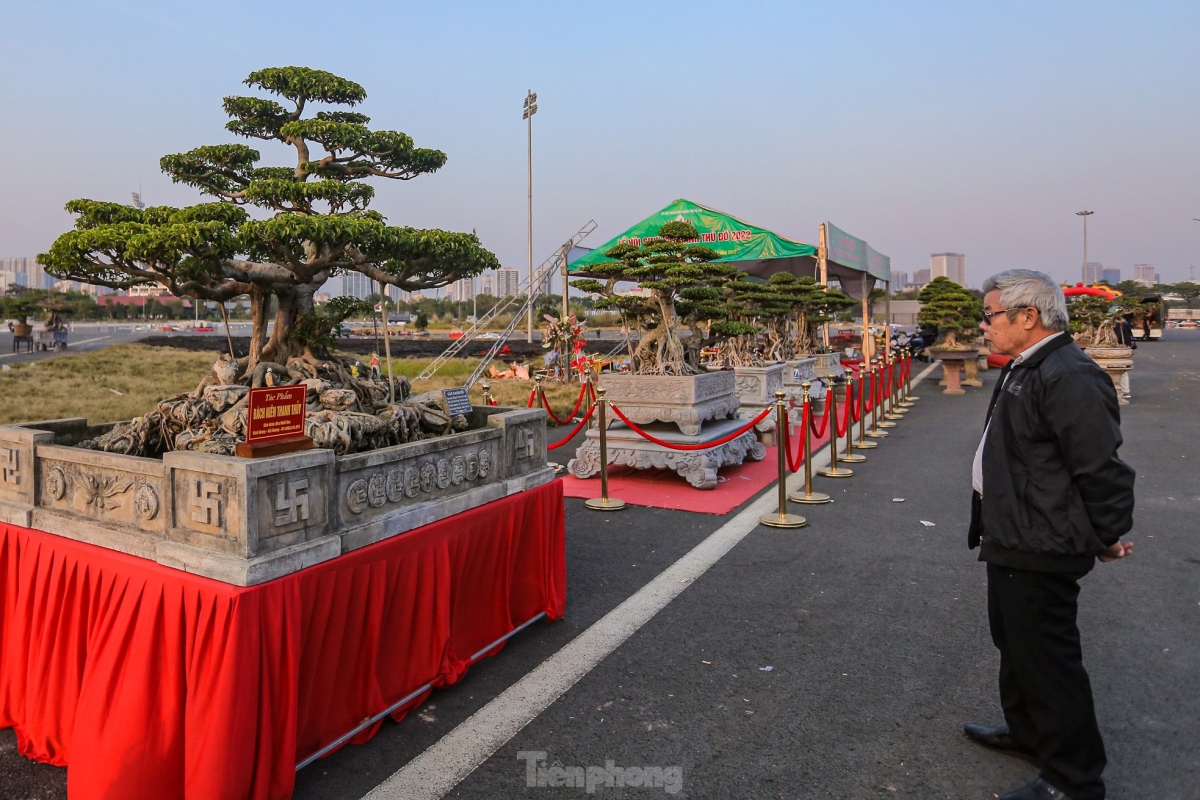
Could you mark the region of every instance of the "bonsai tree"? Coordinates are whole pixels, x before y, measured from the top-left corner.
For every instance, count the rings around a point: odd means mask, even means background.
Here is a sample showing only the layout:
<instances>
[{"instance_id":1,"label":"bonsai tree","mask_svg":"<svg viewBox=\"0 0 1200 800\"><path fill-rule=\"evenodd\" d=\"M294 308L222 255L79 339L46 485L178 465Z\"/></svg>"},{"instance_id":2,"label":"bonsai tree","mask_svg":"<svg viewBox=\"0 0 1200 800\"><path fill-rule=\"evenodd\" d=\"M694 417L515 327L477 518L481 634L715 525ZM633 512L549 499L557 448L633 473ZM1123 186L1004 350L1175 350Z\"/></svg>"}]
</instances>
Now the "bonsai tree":
<instances>
[{"instance_id":1,"label":"bonsai tree","mask_svg":"<svg viewBox=\"0 0 1200 800\"><path fill-rule=\"evenodd\" d=\"M785 358L793 358L826 351L825 346L819 335L820 327L856 305L855 301L839 289L824 286L811 277L796 277L788 273L778 273L770 277L770 282L781 292L790 297L790 318L791 338L785 349Z\"/></svg>"},{"instance_id":2,"label":"bonsai tree","mask_svg":"<svg viewBox=\"0 0 1200 800\"><path fill-rule=\"evenodd\" d=\"M38 292L29 290L18 293L6 294L2 301L3 315L17 320L19 325L28 325L28 317L37 315L41 309L39 302Z\"/></svg>"},{"instance_id":3,"label":"bonsai tree","mask_svg":"<svg viewBox=\"0 0 1200 800\"><path fill-rule=\"evenodd\" d=\"M732 333L735 326L712 323L713 319L724 319L723 286L739 274L734 266L712 263L719 256L713 249L694 244L699 237L694 225L684 221L671 221L662 226L657 237L647 237L639 248L627 243L614 246L605 253L612 261L592 266L590 271L606 279L604 283L594 279L577 279L571 284L585 292L601 295L594 307L620 311L627 319L632 317L645 333L631 357L631 367L634 374L683 375L699 373L699 351L708 333ZM651 292L650 298L616 294L615 288L618 281L633 281ZM693 333L686 349L678 334L679 326L687 326Z\"/></svg>"},{"instance_id":4,"label":"bonsai tree","mask_svg":"<svg viewBox=\"0 0 1200 800\"><path fill-rule=\"evenodd\" d=\"M959 337L975 338L973 333L982 319L982 305L976 297L961 286L940 275L929 283L921 292L918 299L925 304L917 315L920 325L936 325L939 329L939 341L933 349L947 350L970 349L969 344L959 343Z\"/></svg>"},{"instance_id":5,"label":"bonsai tree","mask_svg":"<svg viewBox=\"0 0 1200 800\"><path fill-rule=\"evenodd\" d=\"M224 99L228 130L239 136L287 146L294 155L290 166L262 166L259 151L243 144L212 144L161 158L160 165L173 181L194 187L214 201L183 208L157 207L142 209L96 200L72 200L66 209L76 215L75 230L61 236L39 260L54 277L121 289L160 283L175 295L222 303L244 295L250 299L253 326L249 356L238 365L245 375L265 360L282 365L297 357L314 361L329 354L319 351L327 336L311 334L332 317L314 316L313 295L331 276L356 271L379 283L414 291L440 287L500 265L475 235L388 225L381 214L367 209L375 192L368 179L410 180L436 171L447 161L444 152L416 147L407 134L370 128L368 116L347 110L307 112L313 103L352 107L366 100L362 86L324 71L286 66L252 72L245 83L279 99L235 95ZM276 301L273 325L268 338L268 311L271 297ZM252 219L247 207L266 213Z\"/></svg>"},{"instance_id":6,"label":"bonsai tree","mask_svg":"<svg viewBox=\"0 0 1200 800\"><path fill-rule=\"evenodd\" d=\"M437 171L447 160L441 151L417 147L406 133L372 129L367 115L347 110L309 111L312 104L355 107L366 99L362 86L329 73L301 67L281 67L254 71L244 82L273 97L233 96L223 99L231 134L285 146L292 162L285 166L264 165L259 151L244 144L213 144L161 158L160 167L176 182L192 186L212 201L181 208L162 206L142 209L96 200L72 200L66 208L76 216L75 229L59 237L39 260L54 277L121 289L161 283L172 295L222 303L248 297L252 330L248 356L221 359L191 394L162 401L155 410L80 446L150 457L175 448L230 454L245 434L246 386L306 383L309 392L306 431L319 445L343 454L435 436L467 423L462 417L451 418L433 397L407 402L408 382L398 376L383 384L357 370L355 362L330 353L342 320L370 310L369 304L343 297L316 310L313 295L331 277L356 271L377 283L415 292L440 287L500 265L473 234L388 225L383 215L368 208L374 193L370 179L408 180Z\"/></svg>"},{"instance_id":7,"label":"bonsai tree","mask_svg":"<svg viewBox=\"0 0 1200 800\"><path fill-rule=\"evenodd\" d=\"M1094 296L1077 296L1072 298L1068 305L1069 323L1075 342L1083 347L1094 346L1117 346L1116 324L1124 313L1129 313L1124 309L1132 307L1129 301L1124 305L1105 298ZM1136 298L1131 298L1132 302L1136 303Z\"/></svg>"}]
</instances>

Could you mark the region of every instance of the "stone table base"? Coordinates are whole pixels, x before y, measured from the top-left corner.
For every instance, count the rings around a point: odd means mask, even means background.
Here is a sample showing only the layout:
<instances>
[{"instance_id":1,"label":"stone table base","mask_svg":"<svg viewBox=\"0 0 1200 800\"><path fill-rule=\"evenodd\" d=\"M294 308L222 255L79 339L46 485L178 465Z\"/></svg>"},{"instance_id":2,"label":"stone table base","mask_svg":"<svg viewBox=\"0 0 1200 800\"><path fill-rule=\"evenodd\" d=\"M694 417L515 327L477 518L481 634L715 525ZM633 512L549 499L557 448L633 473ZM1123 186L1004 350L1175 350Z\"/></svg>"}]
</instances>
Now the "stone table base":
<instances>
[{"instance_id":1,"label":"stone table base","mask_svg":"<svg viewBox=\"0 0 1200 800\"><path fill-rule=\"evenodd\" d=\"M748 458L756 461L765 458L766 449L751 430L722 445L702 451L687 451L673 450L646 440L620 421L611 424L607 434L608 464L629 466L639 469L672 469L698 489L713 489L717 484L717 471L721 466L741 463ZM720 420L705 423L698 436L684 436L674 426L660 423L643 426L647 432L660 439L674 444L700 444L720 440L744 426L744 420ZM567 467L574 477L584 479L597 475L600 470L599 431L591 428L586 434L587 438Z\"/></svg>"}]
</instances>

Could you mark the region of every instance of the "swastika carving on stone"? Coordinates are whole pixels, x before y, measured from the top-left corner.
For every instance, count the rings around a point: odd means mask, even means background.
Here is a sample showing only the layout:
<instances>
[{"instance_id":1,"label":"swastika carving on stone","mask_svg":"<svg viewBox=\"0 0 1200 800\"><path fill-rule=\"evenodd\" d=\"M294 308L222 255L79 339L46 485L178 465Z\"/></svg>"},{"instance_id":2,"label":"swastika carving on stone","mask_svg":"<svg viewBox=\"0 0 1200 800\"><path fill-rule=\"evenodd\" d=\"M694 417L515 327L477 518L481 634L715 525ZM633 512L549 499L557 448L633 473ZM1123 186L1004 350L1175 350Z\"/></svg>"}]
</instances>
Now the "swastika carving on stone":
<instances>
[{"instance_id":1,"label":"swastika carving on stone","mask_svg":"<svg viewBox=\"0 0 1200 800\"><path fill-rule=\"evenodd\" d=\"M219 482L194 479L190 508L190 515L192 520L201 524L217 526L221 526L221 502L220 491L221 487Z\"/></svg>"},{"instance_id":2,"label":"swastika carving on stone","mask_svg":"<svg viewBox=\"0 0 1200 800\"><path fill-rule=\"evenodd\" d=\"M529 428L523 428L518 431L517 442L517 457L523 459L535 456L535 435Z\"/></svg>"},{"instance_id":3,"label":"swastika carving on stone","mask_svg":"<svg viewBox=\"0 0 1200 800\"><path fill-rule=\"evenodd\" d=\"M276 484L276 495L274 524L278 527L292 524L298 521L307 521L310 515L309 508L308 482L307 478L282 481Z\"/></svg>"},{"instance_id":4,"label":"swastika carving on stone","mask_svg":"<svg viewBox=\"0 0 1200 800\"><path fill-rule=\"evenodd\" d=\"M4 448L2 453L0 453L0 464L2 467L3 482L15 485L20 485L20 450L9 448Z\"/></svg>"}]
</instances>

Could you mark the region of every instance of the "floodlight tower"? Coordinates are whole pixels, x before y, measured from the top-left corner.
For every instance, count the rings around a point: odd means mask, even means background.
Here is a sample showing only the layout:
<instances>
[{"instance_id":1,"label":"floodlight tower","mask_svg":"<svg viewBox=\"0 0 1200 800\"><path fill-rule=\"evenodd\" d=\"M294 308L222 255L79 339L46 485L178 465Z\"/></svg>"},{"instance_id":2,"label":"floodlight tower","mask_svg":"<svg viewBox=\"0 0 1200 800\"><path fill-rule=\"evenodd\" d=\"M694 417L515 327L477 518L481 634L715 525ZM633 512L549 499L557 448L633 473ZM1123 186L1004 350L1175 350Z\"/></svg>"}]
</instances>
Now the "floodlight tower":
<instances>
[{"instance_id":1,"label":"floodlight tower","mask_svg":"<svg viewBox=\"0 0 1200 800\"><path fill-rule=\"evenodd\" d=\"M533 343L533 307L534 287L533 283L532 202L532 117L538 110L536 93L528 89L523 108L523 120L527 121L527 170L528 234L528 281L529 303L527 317L527 343Z\"/></svg>"},{"instance_id":2,"label":"floodlight tower","mask_svg":"<svg viewBox=\"0 0 1200 800\"><path fill-rule=\"evenodd\" d=\"M1081 280L1085 285L1087 282L1087 265L1088 261L1087 248L1087 217L1095 213L1089 210L1082 210L1075 213L1083 218L1083 265L1081 271Z\"/></svg>"}]
</instances>

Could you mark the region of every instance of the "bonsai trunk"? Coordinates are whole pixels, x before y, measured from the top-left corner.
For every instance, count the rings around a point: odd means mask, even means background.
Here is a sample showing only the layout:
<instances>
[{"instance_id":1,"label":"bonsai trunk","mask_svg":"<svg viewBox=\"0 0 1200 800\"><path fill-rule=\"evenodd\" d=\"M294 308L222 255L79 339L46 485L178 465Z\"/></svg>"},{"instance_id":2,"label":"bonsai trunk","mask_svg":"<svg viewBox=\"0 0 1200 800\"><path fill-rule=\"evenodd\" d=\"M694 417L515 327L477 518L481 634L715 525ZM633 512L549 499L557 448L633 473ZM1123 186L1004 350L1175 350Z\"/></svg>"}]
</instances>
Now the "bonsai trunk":
<instances>
[{"instance_id":1,"label":"bonsai trunk","mask_svg":"<svg viewBox=\"0 0 1200 800\"><path fill-rule=\"evenodd\" d=\"M277 299L277 308L268 339L268 312L271 293L252 294L251 298L252 326L250 353L246 373L250 374L261 361L286 364L289 359L305 356L310 352L308 346L296 340L296 329L302 315L313 312L313 295L317 287L310 284L276 290L272 293Z\"/></svg>"}]
</instances>

